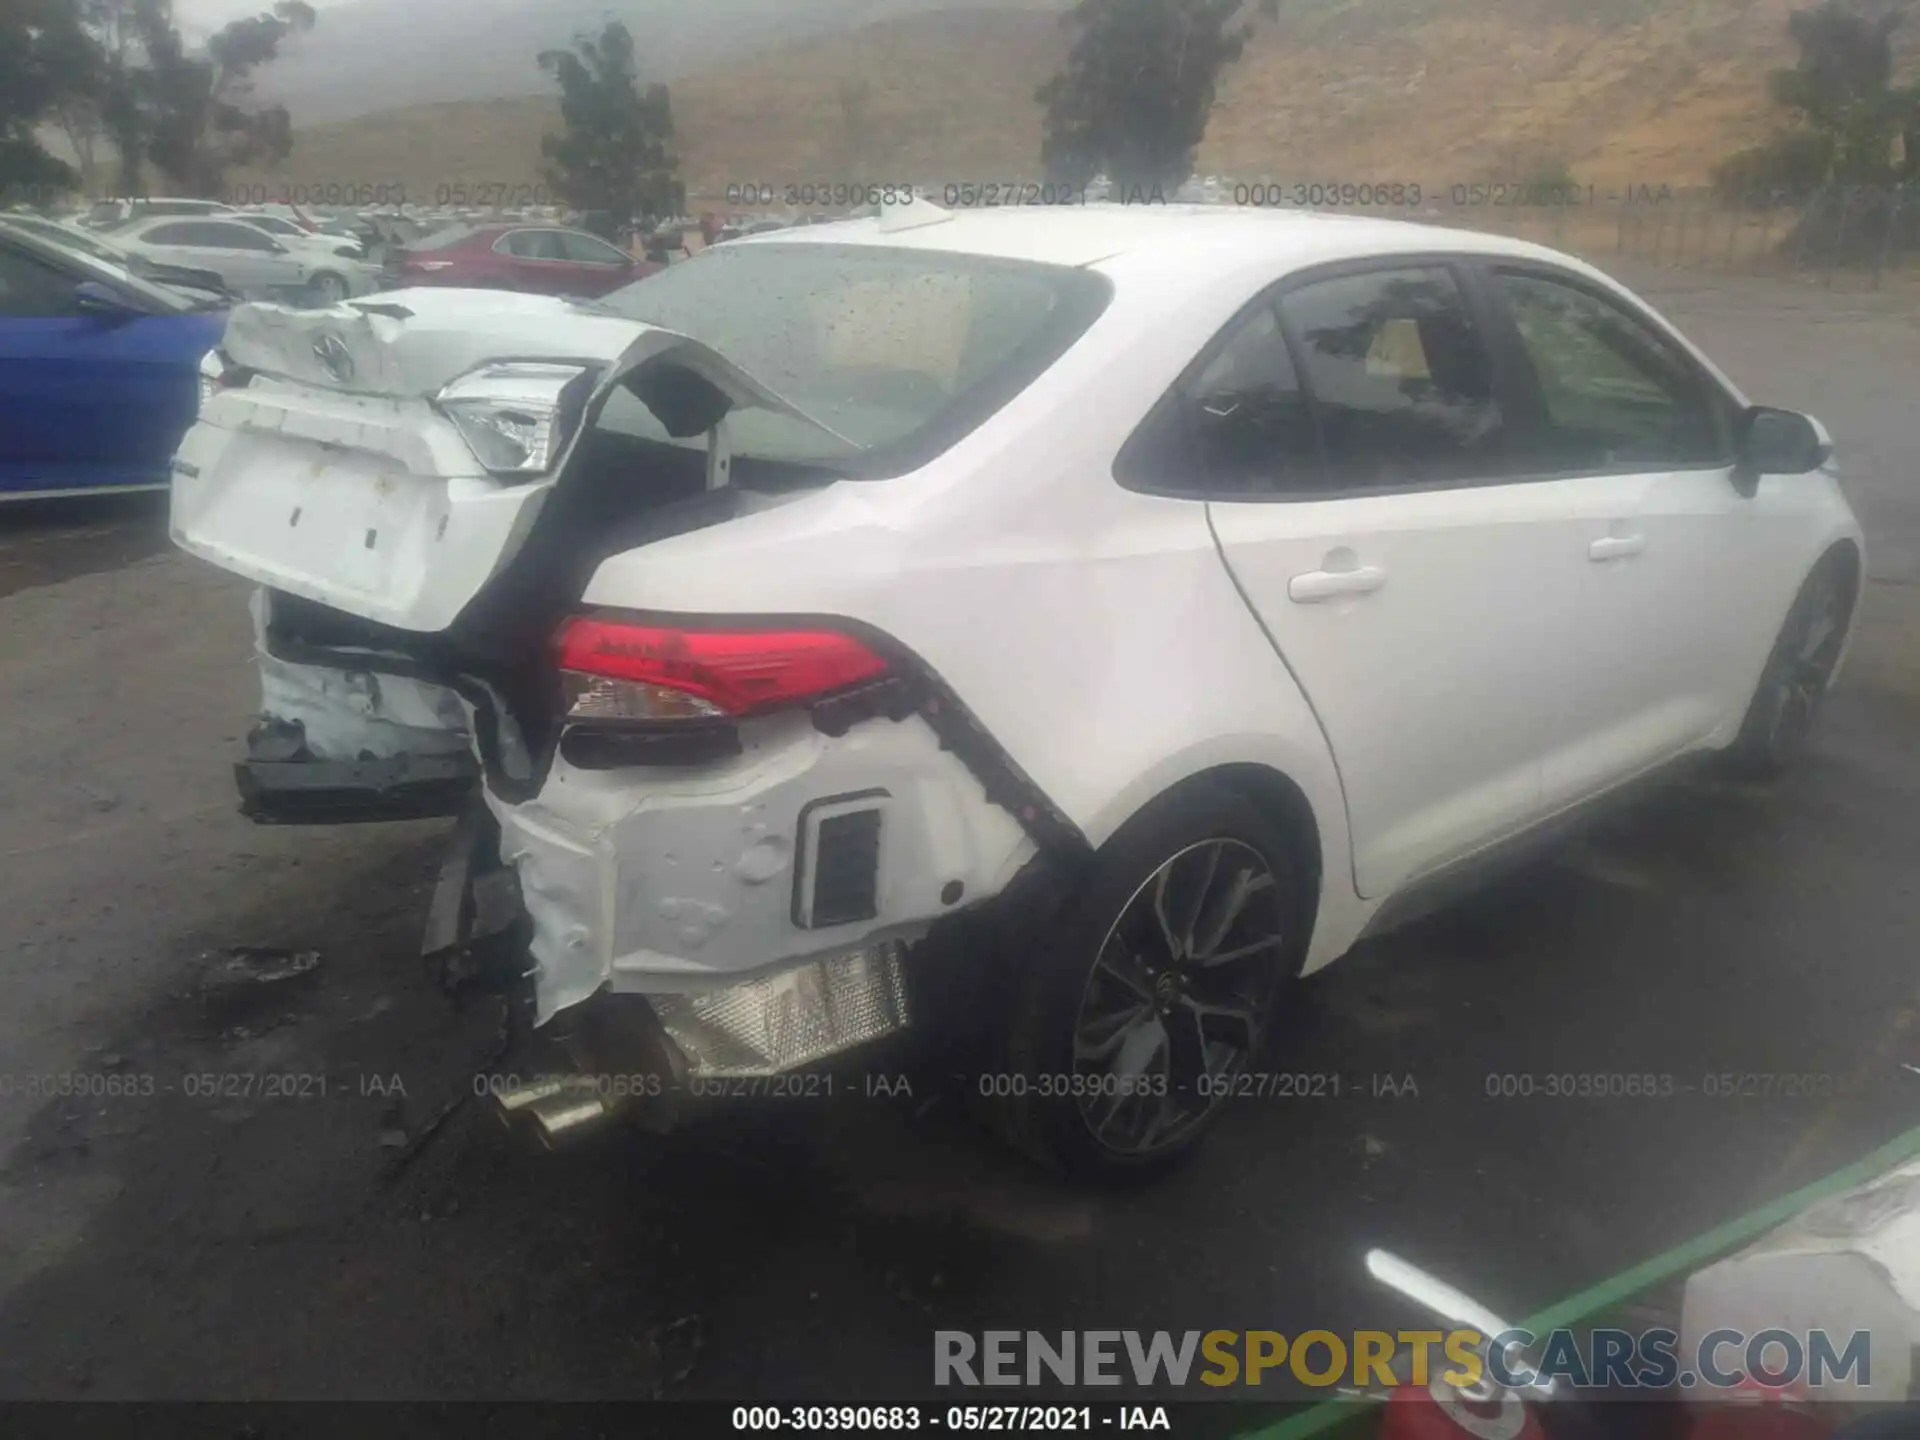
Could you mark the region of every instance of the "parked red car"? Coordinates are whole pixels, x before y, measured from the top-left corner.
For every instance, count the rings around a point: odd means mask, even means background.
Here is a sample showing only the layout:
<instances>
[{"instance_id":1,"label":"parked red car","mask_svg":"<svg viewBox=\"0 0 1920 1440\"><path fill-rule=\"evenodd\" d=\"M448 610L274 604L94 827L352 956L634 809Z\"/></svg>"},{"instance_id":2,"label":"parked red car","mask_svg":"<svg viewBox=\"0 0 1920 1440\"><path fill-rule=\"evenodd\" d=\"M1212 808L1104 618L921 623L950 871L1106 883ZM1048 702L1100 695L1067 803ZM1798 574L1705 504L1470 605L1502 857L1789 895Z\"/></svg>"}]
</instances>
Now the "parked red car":
<instances>
[{"instance_id":1,"label":"parked red car","mask_svg":"<svg viewBox=\"0 0 1920 1440\"><path fill-rule=\"evenodd\" d=\"M517 222L448 229L388 252L381 277L386 288L426 285L497 289L556 295L598 297L652 274L660 266L636 258L590 233L552 224Z\"/></svg>"}]
</instances>

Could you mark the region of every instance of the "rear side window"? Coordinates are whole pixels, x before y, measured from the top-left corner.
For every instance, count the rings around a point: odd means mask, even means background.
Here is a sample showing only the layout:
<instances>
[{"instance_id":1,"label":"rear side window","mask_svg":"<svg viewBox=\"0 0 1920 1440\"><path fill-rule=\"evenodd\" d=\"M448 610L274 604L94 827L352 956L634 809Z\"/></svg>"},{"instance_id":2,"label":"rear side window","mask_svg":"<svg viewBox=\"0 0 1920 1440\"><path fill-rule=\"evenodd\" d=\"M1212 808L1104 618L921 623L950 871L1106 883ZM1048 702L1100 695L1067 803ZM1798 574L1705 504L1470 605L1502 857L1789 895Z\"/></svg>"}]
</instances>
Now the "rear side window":
<instances>
[{"instance_id":1,"label":"rear side window","mask_svg":"<svg viewBox=\"0 0 1920 1440\"><path fill-rule=\"evenodd\" d=\"M157 226L147 231L140 238L150 244L203 247L211 243L199 235L204 227L182 223Z\"/></svg>"},{"instance_id":2,"label":"rear side window","mask_svg":"<svg viewBox=\"0 0 1920 1440\"><path fill-rule=\"evenodd\" d=\"M515 231L506 237L503 247L513 256L525 259L563 261L568 258L563 243L563 237L557 232L546 230Z\"/></svg>"},{"instance_id":3,"label":"rear side window","mask_svg":"<svg viewBox=\"0 0 1920 1440\"><path fill-rule=\"evenodd\" d=\"M1117 472L1125 483L1174 494L1233 497L1305 491L1317 486L1320 470L1312 417L1274 308L1265 304L1235 322L1195 371L1175 388L1120 457Z\"/></svg>"},{"instance_id":4,"label":"rear side window","mask_svg":"<svg viewBox=\"0 0 1920 1440\"><path fill-rule=\"evenodd\" d=\"M1507 470L1505 421L1494 390L1490 355L1452 274L1443 267L1361 272L1313 282L1284 293L1280 303L1282 317L1296 342L1324 448L1327 487L1340 490L1446 485L1500 477Z\"/></svg>"},{"instance_id":5,"label":"rear side window","mask_svg":"<svg viewBox=\"0 0 1920 1440\"><path fill-rule=\"evenodd\" d=\"M1728 448L1722 418L1696 372L1672 347L1635 316L1582 288L1530 273L1499 272L1497 280L1538 383L1545 424L1527 447L1535 464L1548 471L1588 471L1667 464L1685 465L1721 462Z\"/></svg>"}]
</instances>

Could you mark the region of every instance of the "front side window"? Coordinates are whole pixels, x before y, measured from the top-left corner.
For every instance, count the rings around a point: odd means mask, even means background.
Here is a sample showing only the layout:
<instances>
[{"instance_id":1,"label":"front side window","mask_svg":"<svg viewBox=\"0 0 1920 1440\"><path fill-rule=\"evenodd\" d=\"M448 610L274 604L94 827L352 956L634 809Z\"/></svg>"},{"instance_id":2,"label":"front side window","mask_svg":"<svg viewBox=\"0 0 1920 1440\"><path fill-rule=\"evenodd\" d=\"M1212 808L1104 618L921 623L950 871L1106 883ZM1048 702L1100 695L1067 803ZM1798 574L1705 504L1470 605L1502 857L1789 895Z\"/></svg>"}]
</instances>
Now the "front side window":
<instances>
[{"instance_id":1,"label":"front side window","mask_svg":"<svg viewBox=\"0 0 1920 1440\"><path fill-rule=\"evenodd\" d=\"M1505 420L1496 395L1488 352L1452 274L1442 266L1361 272L1309 283L1282 295L1281 316L1298 344L1323 443L1329 486L1337 490L1445 485L1497 478L1507 470Z\"/></svg>"},{"instance_id":2,"label":"front side window","mask_svg":"<svg viewBox=\"0 0 1920 1440\"><path fill-rule=\"evenodd\" d=\"M1537 463L1545 470L1568 471L1713 463L1725 457L1722 426L1694 370L1640 320L1585 289L1530 273L1502 272L1496 277L1538 381L1545 413L1543 433L1533 442Z\"/></svg>"}]
</instances>

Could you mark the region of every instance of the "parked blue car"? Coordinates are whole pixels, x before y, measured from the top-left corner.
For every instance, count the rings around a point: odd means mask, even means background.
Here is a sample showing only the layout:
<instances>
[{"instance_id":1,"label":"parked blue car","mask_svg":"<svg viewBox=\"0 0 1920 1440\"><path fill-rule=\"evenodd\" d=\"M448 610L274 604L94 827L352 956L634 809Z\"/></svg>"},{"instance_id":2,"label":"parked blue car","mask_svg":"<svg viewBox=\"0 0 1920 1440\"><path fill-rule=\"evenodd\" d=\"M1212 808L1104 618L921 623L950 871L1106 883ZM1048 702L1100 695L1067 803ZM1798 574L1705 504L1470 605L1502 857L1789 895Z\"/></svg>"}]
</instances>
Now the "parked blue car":
<instances>
[{"instance_id":1,"label":"parked blue car","mask_svg":"<svg viewBox=\"0 0 1920 1440\"><path fill-rule=\"evenodd\" d=\"M222 335L227 315L221 297L157 284L80 252L8 225L0 216L0 500L161 488L169 482L171 457L196 415L200 393L199 363Z\"/></svg>"}]
</instances>

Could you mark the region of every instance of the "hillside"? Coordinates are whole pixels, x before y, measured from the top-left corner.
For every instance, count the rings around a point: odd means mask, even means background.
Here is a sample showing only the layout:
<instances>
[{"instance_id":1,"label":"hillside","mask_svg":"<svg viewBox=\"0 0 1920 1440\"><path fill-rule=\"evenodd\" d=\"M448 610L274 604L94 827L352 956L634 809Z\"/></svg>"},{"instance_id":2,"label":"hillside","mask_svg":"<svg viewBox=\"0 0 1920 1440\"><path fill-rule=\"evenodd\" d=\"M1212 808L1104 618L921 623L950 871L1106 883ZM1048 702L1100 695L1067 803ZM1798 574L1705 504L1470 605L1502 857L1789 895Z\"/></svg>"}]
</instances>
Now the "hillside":
<instances>
[{"instance_id":1,"label":"hillside","mask_svg":"<svg viewBox=\"0 0 1920 1440\"><path fill-rule=\"evenodd\" d=\"M1264 29L1225 83L1201 156L1202 172L1315 181L1403 181L1434 187L1565 162L1583 183L1702 184L1717 159L1764 136L1775 121L1763 93L1765 72L1791 58L1783 27L1791 0L1691 0L1654 8L1629 0L1300 0L1281 24ZM901 17L684 77L673 86L688 188L718 197L729 183L986 179L1036 174L1041 121L1031 95L1064 54L1067 39L1053 13L1006 10ZM551 101L527 98L406 108L299 131L295 154L278 181L405 185L417 197L445 184L537 182L540 136L557 115ZM851 136L841 88L865 83L865 123Z\"/></svg>"},{"instance_id":2,"label":"hillside","mask_svg":"<svg viewBox=\"0 0 1920 1440\"><path fill-rule=\"evenodd\" d=\"M563 46L580 30L596 30L609 18L622 20L640 41L644 72L650 79L676 80L692 72L731 67L812 39L849 32L885 20L941 11L1061 7L1065 0L698 0L355 0L324 7L314 31L301 37L260 78L260 94L283 103L305 123L324 123L405 106L528 96L547 88L534 59L541 50Z\"/></svg>"}]
</instances>

